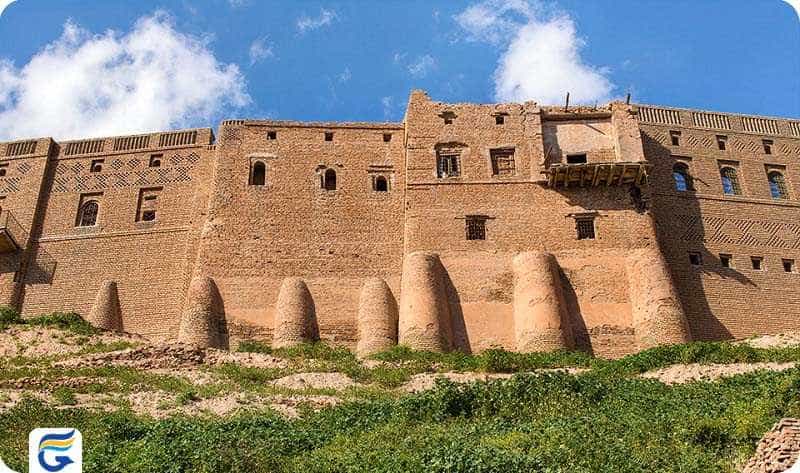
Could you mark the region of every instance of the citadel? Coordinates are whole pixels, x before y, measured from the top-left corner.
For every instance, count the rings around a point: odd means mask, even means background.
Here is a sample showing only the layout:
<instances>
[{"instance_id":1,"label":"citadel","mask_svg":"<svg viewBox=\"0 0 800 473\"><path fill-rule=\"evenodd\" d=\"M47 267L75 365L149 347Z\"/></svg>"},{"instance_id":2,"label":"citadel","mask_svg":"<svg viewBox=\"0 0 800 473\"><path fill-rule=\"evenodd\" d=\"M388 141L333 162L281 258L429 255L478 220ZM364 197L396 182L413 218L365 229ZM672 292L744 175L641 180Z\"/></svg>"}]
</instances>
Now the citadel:
<instances>
[{"instance_id":1,"label":"citadel","mask_svg":"<svg viewBox=\"0 0 800 473\"><path fill-rule=\"evenodd\" d=\"M368 354L400 343L417 349L474 352L493 347L519 351L577 349L612 358L661 344L739 338L800 328L800 186L800 121L615 102L602 107L547 107L536 104L451 104L432 101L423 91L412 91L402 123L323 123L264 120L226 120L217 131L198 129L62 142L47 138L0 143L0 302L31 316L54 311L78 311L99 327L223 348L245 339L259 339L280 347L318 338Z\"/></svg>"}]
</instances>

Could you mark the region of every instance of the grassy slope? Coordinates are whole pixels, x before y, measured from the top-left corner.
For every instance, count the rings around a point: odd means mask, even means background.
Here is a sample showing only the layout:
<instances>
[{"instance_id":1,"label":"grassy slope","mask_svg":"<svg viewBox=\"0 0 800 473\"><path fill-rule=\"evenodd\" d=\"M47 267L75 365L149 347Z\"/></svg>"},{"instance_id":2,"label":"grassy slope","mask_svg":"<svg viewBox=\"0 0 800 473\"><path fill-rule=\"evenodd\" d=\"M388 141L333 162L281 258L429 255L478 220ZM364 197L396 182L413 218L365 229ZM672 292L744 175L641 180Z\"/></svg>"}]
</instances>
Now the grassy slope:
<instances>
[{"instance_id":1,"label":"grassy slope","mask_svg":"<svg viewBox=\"0 0 800 473\"><path fill-rule=\"evenodd\" d=\"M756 441L779 417L800 416L800 369L742 375L712 383L693 383L671 387L633 375L677 363L717 363L800 360L800 347L768 350L721 342L662 347L613 361L595 359L581 353L516 354L494 349L478 355L424 353L399 347L375 356L391 365L366 368L348 350L315 344L274 351L259 343L243 344L241 350L271 353L293 361L289 370L246 368L235 365L210 368L226 380L221 386L200 388L200 396L223 390L262 391L270 379L300 370L343 371L361 382L374 384L374 394L349 397L350 402L290 421L271 412L226 417L172 418L160 421L136 416L124 408L114 413L92 412L77 408L59 409L28 399L0 416L0 455L11 467L24 472L27 433L35 426L73 426L83 431L85 442L85 472L364 472L431 471L435 472L600 471L730 471L751 454ZM68 370L53 367L51 361L19 359L1 360L0 382L23 377L86 376L97 380L89 390L157 389L194 396L198 387L182 379L119 367L88 368ZM457 385L443 381L432 391L406 396L385 389L399 385L415 373L430 371L461 371L514 372L565 366L590 368L584 375L519 375L509 381ZM78 334L90 333L83 322L70 313L27 322L61 327ZM68 407L75 396L69 389L55 388L56 399ZM104 347L88 347L88 351L102 351ZM5 323L20 323L12 316Z\"/></svg>"}]
</instances>

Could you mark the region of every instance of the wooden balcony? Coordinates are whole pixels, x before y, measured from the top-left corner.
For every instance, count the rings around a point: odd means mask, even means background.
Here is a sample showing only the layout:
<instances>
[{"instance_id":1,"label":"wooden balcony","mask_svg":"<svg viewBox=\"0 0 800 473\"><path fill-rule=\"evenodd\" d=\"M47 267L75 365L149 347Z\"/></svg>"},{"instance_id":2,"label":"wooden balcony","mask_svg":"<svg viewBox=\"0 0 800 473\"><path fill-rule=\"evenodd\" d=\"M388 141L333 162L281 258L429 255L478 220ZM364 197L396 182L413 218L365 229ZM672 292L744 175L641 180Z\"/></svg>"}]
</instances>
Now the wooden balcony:
<instances>
[{"instance_id":1,"label":"wooden balcony","mask_svg":"<svg viewBox=\"0 0 800 473\"><path fill-rule=\"evenodd\" d=\"M567 188L574 187L574 188L607 186L619 186L627 184L641 185L646 182L649 164L645 162L607 162L605 163L592 163L572 164L556 163L549 166L547 170L541 172L547 176L547 186L555 188L560 187Z\"/></svg>"}]
</instances>

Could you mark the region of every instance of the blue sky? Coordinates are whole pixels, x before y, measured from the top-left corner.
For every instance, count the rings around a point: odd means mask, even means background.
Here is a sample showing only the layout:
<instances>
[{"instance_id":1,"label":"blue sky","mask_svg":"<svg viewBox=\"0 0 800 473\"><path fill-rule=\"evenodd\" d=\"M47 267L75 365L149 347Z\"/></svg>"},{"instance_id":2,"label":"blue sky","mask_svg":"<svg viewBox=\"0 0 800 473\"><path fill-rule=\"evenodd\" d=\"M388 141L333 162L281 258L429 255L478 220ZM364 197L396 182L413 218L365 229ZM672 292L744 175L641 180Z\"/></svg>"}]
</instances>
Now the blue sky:
<instances>
[{"instance_id":1,"label":"blue sky","mask_svg":"<svg viewBox=\"0 0 800 473\"><path fill-rule=\"evenodd\" d=\"M586 103L603 102L631 93L636 102L800 118L800 21L788 3L778 0L560 0L553 2L517 0L451 1L279 1L245 0L80 1L16 0L0 17L0 139L49 134L61 138L146 131L186 126L215 126L224 118L265 118L350 121L400 121L410 89L425 88L434 99L453 102L535 101L557 104L569 89L573 98Z\"/></svg>"}]
</instances>

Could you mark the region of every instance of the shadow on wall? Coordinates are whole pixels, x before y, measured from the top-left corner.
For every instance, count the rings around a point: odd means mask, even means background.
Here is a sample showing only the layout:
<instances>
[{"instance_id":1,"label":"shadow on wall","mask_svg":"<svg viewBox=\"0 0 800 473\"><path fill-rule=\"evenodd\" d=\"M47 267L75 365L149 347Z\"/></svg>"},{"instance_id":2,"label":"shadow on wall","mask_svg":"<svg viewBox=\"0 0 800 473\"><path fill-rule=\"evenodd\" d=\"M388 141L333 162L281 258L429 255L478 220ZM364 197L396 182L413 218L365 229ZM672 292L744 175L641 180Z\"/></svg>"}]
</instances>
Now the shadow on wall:
<instances>
[{"instance_id":1,"label":"shadow on wall","mask_svg":"<svg viewBox=\"0 0 800 473\"><path fill-rule=\"evenodd\" d=\"M472 353L471 343L470 342L462 309L460 296L448 273L447 269L442 265L442 275L446 294L449 306L450 323L452 334L452 348L467 353Z\"/></svg>"},{"instance_id":2,"label":"shadow on wall","mask_svg":"<svg viewBox=\"0 0 800 473\"><path fill-rule=\"evenodd\" d=\"M678 289L687 318L693 340L729 339L733 338L732 334L713 312L709 304L706 289L703 283L703 275L726 280L732 280L742 285L756 287L756 283L735 269L723 267L718 255L707 248L705 244L708 236L704 227L699 203L696 198L683 198L675 196L655 194L650 200L656 223L656 236L658 245L665 256L673 279ZM670 192L675 192L672 168L675 161L670 150L644 132L641 139L647 155L651 160L656 159L653 163L652 179L659 179L659 182L669 183ZM690 262L690 252L700 253L702 264L693 266ZM734 298L734 293L726 295Z\"/></svg>"}]
</instances>

